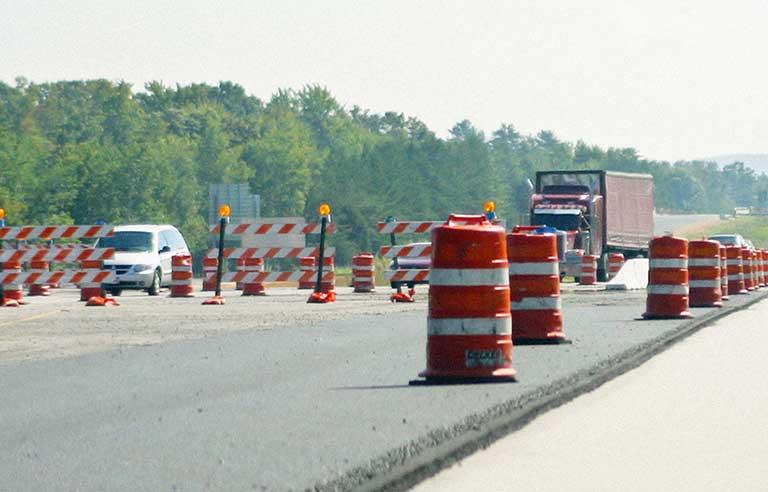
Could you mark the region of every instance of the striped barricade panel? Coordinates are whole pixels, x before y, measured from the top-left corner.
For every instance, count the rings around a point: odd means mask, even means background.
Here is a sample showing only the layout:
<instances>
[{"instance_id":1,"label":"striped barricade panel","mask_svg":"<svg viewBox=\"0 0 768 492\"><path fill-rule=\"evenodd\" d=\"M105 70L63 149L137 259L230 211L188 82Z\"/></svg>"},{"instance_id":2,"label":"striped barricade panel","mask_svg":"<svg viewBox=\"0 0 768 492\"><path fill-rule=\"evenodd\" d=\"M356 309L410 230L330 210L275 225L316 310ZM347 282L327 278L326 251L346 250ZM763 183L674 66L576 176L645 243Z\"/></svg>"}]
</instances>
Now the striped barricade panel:
<instances>
[{"instance_id":1,"label":"striped barricade panel","mask_svg":"<svg viewBox=\"0 0 768 492\"><path fill-rule=\"evenodd\" d=\"M427 245L415 245L393 246L380 246L380 256L387 258L392 258L396 257L400 258L407 257L431 257L432 248L431 244Z\"/></svg>"},{"instance_id":2,"label":"striped barricade panel","mask_svg":"<svg viewBox=\"0 0 768 492\"><path fill-rule=\"evenodd\" d=\"M253 223L251 224L238 224L233 226L227 227L226 233L230 235L252 235L275 234L321 234L321 224L281 224ZM326 225L325 233L330 234L336 232L336 227L334 223L330 223ZM209 234L219 234L219 225L215 225L209 230Z\"/></svg>"},{"instance_id":3,"label":"striped barricade panel","mask_svg":"<svg viewBox=\"0 0 768 492\"><path fill-rule=\"evenodd\" d=\"M444 224L444 221L404 221L402 222L381 222L377 223L377 229L379 233L386 234L426 233L430 232L437 227Z\"/></svg>"},{"instance_id":4,"label":"striped barricade panel","mask_svg":"<svg viewBox=\"0 0 768 492\"><path fill-rule=\"evenodd\" d=\"M225 258L243 259L252 258L297 258L311 256L318 257L320 252L319 248L313 247L308 248L224 248L223 253ZM219 248L210 248L206 254L206 258L218 258ZM325 257L331 257L335 255L335 248L331 247L325 247L324 254Z\"/></svg>"},{"instance_id":5,"label":"striped barricade panel","mask_svg":"<svg viewBox=\"0 0 768 492\"><path fill-rule=\"evenodd\" d=\"M83 261L97 261L111 259L114 255L114 248L108 248L74 247L72 248L49 248L0 249L0 261L14 261L21 262L40 261L64 263L71 263Z\"/></svg>"},{"instance_id":6,"label":"striped barricade panel","mask_svg":"<svg viewBox=\"0 0 768 492\"><path fill-rule=\"evenodd\" d=\"M113 235L113 226L109 225L105 226L99 225L74 225L72 226L26 226L0 227L0 240L19 240L42 239L46 240L53 239L76 238L97 238Z\"/></svg>"},{"instance_id":7,"label":"striped barricade panel","mask_svg":"<svg viewBox=\"0 0 768 492\"><path fill-rule=\"evenodd\" d=\"M264 283L265 282L287 282L310 281L317 276L317 271L270 272L229 272L222 275L222 282ZM321 281L325 282L334 280L334 272L330 271L323 274ZM215 280L215 275L208 277L209 280Z\"/></svg>"},{"instance_id":8,"label":"striped barricade panel","mask_svg":"<svg viewBox=\"0 0 768 492\"><path fill-rule=\"evenodd\" d=\"M51 272L32 272L8 273L0 272L0 285L31 284L49 284L53 283L66 284L76 284L84 282L91 283L113 283L118 281L114 271L108 270L90 270L86 271L76 270L62 270Z\"/></svg>"},{"instance_id":9,"label":"striped barricade panel","mask_svg":"<svg viewBox=\"0 0 768 492\"><path fill-rule=\"evenodd\" d=\"M426 269L407 269L403 270L388 270L383 273L386 280L394 282L424 281L428 281L430 270Z\"/></svg>"}]
</instances>

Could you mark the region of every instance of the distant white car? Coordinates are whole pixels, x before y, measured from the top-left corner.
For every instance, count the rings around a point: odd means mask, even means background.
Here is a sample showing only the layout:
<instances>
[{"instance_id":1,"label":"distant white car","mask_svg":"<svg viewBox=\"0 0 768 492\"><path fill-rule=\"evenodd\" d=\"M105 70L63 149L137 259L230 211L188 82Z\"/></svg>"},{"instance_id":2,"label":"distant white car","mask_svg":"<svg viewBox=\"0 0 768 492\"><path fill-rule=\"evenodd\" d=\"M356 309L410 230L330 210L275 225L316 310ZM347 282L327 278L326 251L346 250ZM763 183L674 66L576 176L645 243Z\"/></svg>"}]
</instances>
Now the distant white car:
<instances>
[{"instance_id":1,"label":"distant white car","mask_svg":"<svg viewBox=\"0 0 768 492\"><path fill-rule=\"evenodd\" d=\"M747 246L748 243L740 234L734 233L732 234L717 234L709 236L708 239L717 241L724 245Z\"/></svg>"},{"instance_id":2,"label":"distant white car","mask_svg":"<svg viewBox=\"0 0 768 492\"><path fill-rule=\"evenodd\" d=\"M105 289L113 295L119 295L125 289L146 290L151 297L158 295L161 287L169 286L171 282L171 258L177 254L189 254L188 246L180 232L173 225L124 225L115 227L113 236L100 238L95 245L100 248L115 248L114 258L104 261L104 269L114 270L117 277L117 283L104 285Z\"/></svg>"}]
</instances>

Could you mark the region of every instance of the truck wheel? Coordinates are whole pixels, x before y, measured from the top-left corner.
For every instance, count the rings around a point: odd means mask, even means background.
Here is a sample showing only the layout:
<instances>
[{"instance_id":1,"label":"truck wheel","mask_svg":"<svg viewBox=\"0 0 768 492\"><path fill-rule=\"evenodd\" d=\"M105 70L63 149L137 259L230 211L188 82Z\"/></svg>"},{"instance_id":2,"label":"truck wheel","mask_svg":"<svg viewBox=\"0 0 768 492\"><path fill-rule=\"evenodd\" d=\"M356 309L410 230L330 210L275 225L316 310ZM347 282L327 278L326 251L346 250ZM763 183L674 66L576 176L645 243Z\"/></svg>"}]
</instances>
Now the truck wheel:
<instances>
[{"instance_id":1,"label":"truck wheel","mask_svg":"<svg viewBox=\"0 0 768 492\"><path fill-rule=\"evenodd\" d=\"M608 262L609 254L606 250L598 259L597 272L597 281L602 282L608 282Z\"/></svg>"}]
</instances>

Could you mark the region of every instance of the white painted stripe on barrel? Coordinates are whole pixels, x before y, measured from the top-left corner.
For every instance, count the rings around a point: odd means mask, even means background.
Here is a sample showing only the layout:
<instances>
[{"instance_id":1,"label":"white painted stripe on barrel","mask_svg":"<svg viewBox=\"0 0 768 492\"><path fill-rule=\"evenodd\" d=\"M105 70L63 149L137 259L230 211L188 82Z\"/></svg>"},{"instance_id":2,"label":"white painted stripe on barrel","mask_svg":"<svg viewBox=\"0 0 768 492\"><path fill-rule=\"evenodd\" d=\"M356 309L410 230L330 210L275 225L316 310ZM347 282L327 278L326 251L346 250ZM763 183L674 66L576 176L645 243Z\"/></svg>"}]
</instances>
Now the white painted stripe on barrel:
<instances>
[{"instance_id":1,"label":"white painted stripe on barrel","mask_svg":"<svg viewBox=\"0 0 768 492\"><path fill-rule=\"evenodd\" d=\"M721 284L719 280L689 280L689 288L718 288Z\"/></svg>"},{"instance_id":2,"label":"white painted stripe on barrel","mask_svg":"<svg viewBox=\"0 0 768 492\"><path fill-rule=\"evenodd\" d=\"M509 262L509 275L558 275L559 273L557 262L539 262L521 263Z\"/></svg>"},{"instance_id":3,"label":"white painted stripe on barrel","mask_svg":"<svg viewBox=\"0 0 768 492\"><path fill-rule=\"evenodd\" d=\"M688 263L688 259L650 259L649 264L649 268L687 268Z\"/></svg>"},{"instance_id":4,"label":"white painted stripe on barrel","mask_svg":"<svg viewBox=\"0 0 768 492\"><path fill-rule=\"evenodd\" d=\"M709 266L719 266L720 263L718 258L689 258L688 263L688 267Z\"/></svg>"},{"instance_id":5,"label":"white painted stripe on barrel","mask_svg":"<svg viewBox=\"0 0 768 492\"><path fill-rule=\"evenodd\" d=\"M523 300L511 302L511 311L536 310L562 310L562 302L560 297L530 297L521 299Z\"/></svg>"},{"instance_id":6,"label":"white painted stripe on barrel","mask_svg":"<svg viewBox=\"0 0 768 492\"><path fill-rule=\"evenodd\" d=\"M429 281L430 285L445 286L484 286L509 285L509 272L507 268L473 269L449 269L433 268L430 272Z\"/></svg>"},{"instance_id":7,"label":"white painted stripe on barrel","mask_svg":"<svg viewBox=\"0 0 768 492\"><path fill-rule=\"evenodd\" d=\"M688 295L689 290L687 285L665 285L648 285L647 290L647 294L668 295Z\"/></svg>"},{"instance_id":8,"label":"white painted stripe on barrel","mask_svg":"<svg viewBox=\"0 0 768 492\"><path fill-rule=\"evenodd\" d=\"M428 335L511 335L512 329L512 324L511 317L505 317L501 318L428 318Z\"/></svg>"}]
</instances>

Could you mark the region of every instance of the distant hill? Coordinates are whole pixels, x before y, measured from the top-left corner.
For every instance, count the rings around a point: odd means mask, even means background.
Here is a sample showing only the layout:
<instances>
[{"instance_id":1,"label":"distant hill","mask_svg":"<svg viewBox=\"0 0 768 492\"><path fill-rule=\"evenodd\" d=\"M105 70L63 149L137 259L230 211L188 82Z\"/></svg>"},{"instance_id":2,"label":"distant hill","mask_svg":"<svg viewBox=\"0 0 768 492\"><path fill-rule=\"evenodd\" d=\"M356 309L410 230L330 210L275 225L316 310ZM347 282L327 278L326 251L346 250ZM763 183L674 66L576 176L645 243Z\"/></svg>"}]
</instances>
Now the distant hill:
<instances>
[{"instance_id":1,"label":"distant hill","mask_svg":"<svg viewBox=\"0 0 768 492\"><path fill-rule=\"evenodd\" d=\"M768 154L733 154L731 155L723 155L706 158L702 160L714 161L722 167L737 161L742 162L748 167L750 167L758 173L768 173Z\"/></svg>"}]
</instances>

